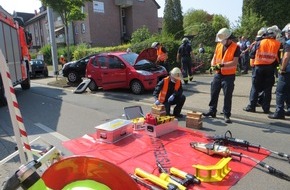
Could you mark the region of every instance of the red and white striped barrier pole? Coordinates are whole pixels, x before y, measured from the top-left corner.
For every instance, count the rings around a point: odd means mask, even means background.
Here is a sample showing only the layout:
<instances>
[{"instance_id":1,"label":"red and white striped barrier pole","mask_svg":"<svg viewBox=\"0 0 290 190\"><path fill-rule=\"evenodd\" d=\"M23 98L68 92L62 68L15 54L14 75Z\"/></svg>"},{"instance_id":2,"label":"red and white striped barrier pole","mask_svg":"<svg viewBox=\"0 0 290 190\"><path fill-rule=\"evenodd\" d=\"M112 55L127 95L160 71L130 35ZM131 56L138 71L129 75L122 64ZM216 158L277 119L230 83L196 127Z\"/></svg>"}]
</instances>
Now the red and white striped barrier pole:
<instances>
[{"instance_id":1,"label":"red and white striped barrier pole","mask_svg":"<svg viewBox=\"0 0 290 190\"><path fill-rule=\"evenodd\" d=\"M14 134L15 132L15 138L17 143L21 164L25 164L27 161L25 156L23 146L25 149L25 151L27 155L28 160L33 160L32 152L31 149L28 138L23 121L17 100L15 95L15 91L13 87L9 71L4 55L3 55L1 49L0 51L0 69L4 88L9 110L10 115L13 126Z\"/></svg>"}]
</instances>

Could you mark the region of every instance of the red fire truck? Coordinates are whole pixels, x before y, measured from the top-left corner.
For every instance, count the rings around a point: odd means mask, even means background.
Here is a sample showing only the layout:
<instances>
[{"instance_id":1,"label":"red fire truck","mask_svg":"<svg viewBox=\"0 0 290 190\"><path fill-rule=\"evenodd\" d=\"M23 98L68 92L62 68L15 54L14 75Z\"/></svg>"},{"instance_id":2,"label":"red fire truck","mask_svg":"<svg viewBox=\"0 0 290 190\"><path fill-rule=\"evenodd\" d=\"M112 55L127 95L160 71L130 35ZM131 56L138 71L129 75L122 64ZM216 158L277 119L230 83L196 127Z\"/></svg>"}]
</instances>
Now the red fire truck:
<instances>
[{"instance_id":1,"label":"red fire truck","mask_svg":"<svg viewBox=\"0 0 290 190\"><path fill-rule=\"evenodd\" d=\"M30 33L26 32L23 27L19 26L17 22L13 19L11 15L9 14L0 6L0 49L5 58L6 63L0 63L1 64L7 64L12 82L13 86L19 85L20 83L22 89L25 90L30 88L29 67L30 54L29 53L29 47L31 43L31 37ZM0 76L0 106L4 106L7 105L2 78Z\"/></svg>"}]
</instances>

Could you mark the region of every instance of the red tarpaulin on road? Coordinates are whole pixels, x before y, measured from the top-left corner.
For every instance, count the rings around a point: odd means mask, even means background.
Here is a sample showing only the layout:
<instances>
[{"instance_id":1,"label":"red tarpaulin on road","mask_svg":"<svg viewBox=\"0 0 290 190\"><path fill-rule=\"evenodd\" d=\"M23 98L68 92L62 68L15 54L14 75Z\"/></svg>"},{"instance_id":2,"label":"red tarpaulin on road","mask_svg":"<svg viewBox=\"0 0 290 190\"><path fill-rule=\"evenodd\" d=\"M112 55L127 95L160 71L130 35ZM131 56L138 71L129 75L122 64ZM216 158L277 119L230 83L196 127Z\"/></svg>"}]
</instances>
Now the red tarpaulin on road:
<instances>
[{"instance_id":1,"label":"red tarpaulin on road","mask_svg":"<svg viewBox=\"0 0 290 190\"><path fill-rule=\"evenodd\" d=\"M135 168L140 168L145 171L159 176L158 168L156 165L156 159L162 163L174 167L191 174L195 174L195 169L191 166L197 164L206 165L214 165L222 158L219 156L210 156L204 153L194 149L190 146L190 142L208 142L205 137L205 134L186 128L179 127L178 130L162 136L158 138L150 137L143 131L139 131L113 144L109 144L100 142L96 139L96 134L85 135L82 137L64 142L63 145L75 155L87 155L92 156L109 161L119 166L129 173L134 173ZM230 161L229 166L231 169L230 173L220 182L209 183L203 182L199 185L195 185L187 188L196 190L201 189L228 189L235 184L253 168L257 164L254 162L244 158L240 162L238 158L234 158ZM239 152L259 160L265 159L270 154L264 150L256 151L258 150L248 151L243 149L230 147L231 151Z\"/></svg>"}]
</instances>

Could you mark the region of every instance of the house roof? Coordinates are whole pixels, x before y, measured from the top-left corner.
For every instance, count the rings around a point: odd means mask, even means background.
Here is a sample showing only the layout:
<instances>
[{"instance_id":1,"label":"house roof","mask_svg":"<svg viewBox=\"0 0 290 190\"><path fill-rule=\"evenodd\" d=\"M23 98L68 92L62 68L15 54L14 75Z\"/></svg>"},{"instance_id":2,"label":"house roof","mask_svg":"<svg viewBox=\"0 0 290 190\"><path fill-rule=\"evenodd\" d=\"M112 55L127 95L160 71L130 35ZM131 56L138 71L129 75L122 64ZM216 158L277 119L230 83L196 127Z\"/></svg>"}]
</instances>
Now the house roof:
<instances>
[{"instance_id":1,"label":"house roof","mask_svg":"<svg viewBox=\"0 0 290 190\"><path fill-rule=\"evenodd\" d=\"M157 5L157 9L158 9L162 8L160 6L156 1L157 0L153 0L156 5Z\"/></svg>"},{"instance_id":2,"label":"house roof","mask_svg":"<svg viewBox=\"0 0 290 190\"><path fill-rule=\"evenodd\" d=\"M25 25L27 25L31 23L44 17L47 15L47 11L46 10L42 12L41 12L30 19L26 22L25 21Z\"/></svg>"},{"instance_id":3,"label":"house roof","mask_svg":"<svg viewBox=\"0 0 290 190\"><path fill-rule=\"evenodd\" d=\"M14 12L13 15L14 20L16 20L19 24L20 26L24 26L25 23L30 19L36 15L32 13L16 12Z\"/></svg>"}]
</instances>

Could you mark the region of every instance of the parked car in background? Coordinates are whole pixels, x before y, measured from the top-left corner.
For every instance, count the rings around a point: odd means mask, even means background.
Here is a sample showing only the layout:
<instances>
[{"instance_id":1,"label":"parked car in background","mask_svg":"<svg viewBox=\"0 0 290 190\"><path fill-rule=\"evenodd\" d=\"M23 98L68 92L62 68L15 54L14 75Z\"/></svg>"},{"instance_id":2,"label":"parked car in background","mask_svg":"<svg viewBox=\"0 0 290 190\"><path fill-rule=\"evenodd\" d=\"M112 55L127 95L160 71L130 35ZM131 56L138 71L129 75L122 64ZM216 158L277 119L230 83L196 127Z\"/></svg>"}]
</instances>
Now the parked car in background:
<instances>
[{"instance_id":1,"label":"parked car in background","mask_svg":"<svg viewBox=\"0 0 290 190\"><path fill-rule=\"evenodd\" d=\"M48 69L47 65L43 60L37 59L32 59L30 62L30 76L31 78L35 78L37 76L41 76L48 77Z\"/></svg>"},{"instance_id":2,"label":"parked car in background","mask_svg":"<svg viewBox=\"0 0 290 190\"><path fill-rule=\"evenodd\" d=\"M93 55L89 55L85 57L78 60L69 62L65 64L64 65L62 69L62 73L64 77L67 77L68 81L72 83L75 83L80 82L83 77L85 77L86 69L87 64L89 60Z\"/></svg>"},{"instance_id":3,"label":"parked car in background","mask_svg":"<svg viewBox=\"0 0 290 190\"><path fill-rule=\"evenodd\" d=\"M86 77L92 80L87 87L92 91L96 91L101 86L104 90L120 88L126 88L130 89L135 94L140 94L144 92L144 90L150 90L154 89L157 84L157 82L168 75L167 71L163 66L157 65L155 63L157 57L155 48L149 48L142 51L139 55L135 53L121 52L105 53L101 53L96 55L90 59L87 65Z\"/></svg>"}]
</instances>

